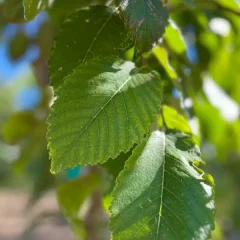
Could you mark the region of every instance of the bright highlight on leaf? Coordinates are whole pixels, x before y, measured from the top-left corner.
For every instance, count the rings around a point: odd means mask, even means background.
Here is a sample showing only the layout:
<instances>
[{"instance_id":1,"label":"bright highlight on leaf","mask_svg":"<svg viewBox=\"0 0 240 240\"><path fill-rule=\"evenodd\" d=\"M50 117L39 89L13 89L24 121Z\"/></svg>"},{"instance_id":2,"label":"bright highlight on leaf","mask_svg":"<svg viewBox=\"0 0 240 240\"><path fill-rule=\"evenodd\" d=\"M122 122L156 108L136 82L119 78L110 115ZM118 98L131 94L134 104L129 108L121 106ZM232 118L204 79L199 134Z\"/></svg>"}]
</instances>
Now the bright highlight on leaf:
<instances>
[{"instance_id":1,"label":"bright highlight on leaf","mask_svg":"<svg viewBox=\"0 0 240 240\"><path fill-rule=\"evenodd\" d=\"M100 61L92 62L82 65L75 69L74 73L68 76L65 81L56 93L57 98L52 108L52 111L48 120L48 137L50 153L52 160L52 172L56 173L69 167L71 168L80 164L84 165L102 163L106 161L110 158L115 158L121 151L126 152L136 143L140 143L144 135L148 132L150 125L154 120L160 109L160 104L162 96L162 82L160 76L154 71L146 70L134 73L135 69L133 62L116 62L114 64Z\"/></svg>"},{"instance_id":2,"label":"bright highlight on leaf","mask_svg":"<svg viewBox=\"0 0 240 240\"><path fill-rule=\"evenodd\" d=\"M163 6L162 1L158 0L122 0L121 5L121 14L126 26L130 28L134 35L136 39L136 50L139 52L144 52L149 51L154 43L156 43L163 34L165 30L165 28L168 24L168 17L169 17L167 8Z\"/></svg>"},{"instance_id":3,"label":"bright highlight on leaf","mask_svg":"<svg viewBox=\"0 0 240 240\"><path fill-rule=\"evenodd\" d=\"M214 207L212 182L208 182L201 171L194 166L194 162L200 159L198 149L193 143L188 135L178 133L166 135L162 132L154 131L146 142L141 144L135 149L133 154L126 163L125 168L117 179L117 184L113 192L113 200L111 208L111 215L110 226L113 240L148 240L152 239L171 240L177 240L208 239L214 227Z\"/></svg>"}]
</instances>

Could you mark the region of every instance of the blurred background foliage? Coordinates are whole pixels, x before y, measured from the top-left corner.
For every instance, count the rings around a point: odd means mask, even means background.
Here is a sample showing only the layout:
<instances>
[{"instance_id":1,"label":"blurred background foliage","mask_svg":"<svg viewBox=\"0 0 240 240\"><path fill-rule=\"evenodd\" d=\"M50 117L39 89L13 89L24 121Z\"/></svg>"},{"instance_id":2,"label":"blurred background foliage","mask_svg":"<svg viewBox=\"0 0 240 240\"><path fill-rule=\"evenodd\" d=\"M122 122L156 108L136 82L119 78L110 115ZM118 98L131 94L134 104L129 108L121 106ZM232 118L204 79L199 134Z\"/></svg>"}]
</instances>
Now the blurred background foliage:
<instances>
[{"instance_id":1,"label":"blurred background foliage","mask_svg":"<svg viewBox=\"0 0 240 240\"><path fill-rule=\"evenodd\" d=\"M240 0L196 0L196 8L190 8L176 0L170 0L169 6L171 21L164 36L159 42L158 46L145 58L149 65L153 64L166 79L164 101L162 113L169 129L175 128L184 132L192 132L200 146L206 163L203 169L214 177L216 186L216 221L217 225L213 239L240 239L240 66ZM33 20L26 22L24 18L24 9L20 0L0 0L0 185L1 189L22 189L29 192L29 205L33 204L45 193L61 185L58 191L59 202L63 213L66 206L73 206L66 214L73 230L79 236L85 236L85 231L91 232L93 227L90 222L93 218L90 210L87 217L83 217L86 229L82 228L83 222L76 217L79 206L83 204L83 212L92 208L85 203L93 196L105 209L99 210L102 219L107 219L107 209L110 199L109 192L112 187L106 179L114 180L123 167L126 156L122 154L114 161L110 161L104 165L104 169L83 169L77 168L58 175L51 175L49 171L50 167L50 161L48 155L46 137L46 122L53 99L52 89L49 85L47 59L60 25L68 15L85 5L85 1L70 0L66 2L62 0L55 1L53 5L49 5L48 1L42 1L41 12L34 18L39 9L34 14L30 13L26 17ZM79 195L71 200L65 196ZM103 202L99 196L99 192L105 196ZM159 122L160 126L163 120L160 116ZM178 90L182 90L183 94L179 94ZM92 3L101 2L105 1L92 1ZM104 226L108 225L105 220Z\"/></svg>"}]
</instances>

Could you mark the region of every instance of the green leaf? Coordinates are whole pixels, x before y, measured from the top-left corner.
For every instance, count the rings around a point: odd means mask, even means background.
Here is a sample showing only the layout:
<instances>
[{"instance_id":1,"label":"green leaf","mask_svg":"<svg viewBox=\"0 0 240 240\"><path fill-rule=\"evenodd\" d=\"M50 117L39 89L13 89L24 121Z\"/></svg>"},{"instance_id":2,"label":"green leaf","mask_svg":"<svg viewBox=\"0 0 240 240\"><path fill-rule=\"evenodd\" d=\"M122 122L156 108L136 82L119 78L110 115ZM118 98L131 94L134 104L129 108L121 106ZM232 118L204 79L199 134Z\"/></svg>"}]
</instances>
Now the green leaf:
<instances>
[{"instance_id":1,"label":"green leaf","mask_svg":"<svg viewBox=\"0 0 240 240\"><path fill-rule=\"evenodd\" d=\"M67 5L65 0L36 0L23 0L24 7L25 11L25 16L26 20L30 20L34 19L37 14L41 11L48 10L51 16L54 20L64 20L67 16L81 8L89 6L91 4L95 3L95 1L93 0L80 0L82 1L76 0L68 0L68 4Z\"/></svg>"},{"instance_id":2,"label":"green leaf","mask_svg":"<svg viewBox=\"0 0 240 240\"><path fill-rule=\"evenodd\" d=\"M41 11L43 11L48 8L51 4L51 0L40 0L42 1L36 0L23 0L24 10L24 15L26 20L30 20L34 19L37 14Z\"/></svg>"},{"instance_id":3,"label":"green leaf","mask_svg":"<svg viewBox=\"0 0 240 240\"><path fill-rule=\"evenodd\" d=\"M237 121L232 123L228 123L222 116L220 111L210 104L203 96L199 95L194 101L194 111L200 122L200 126L202 138L214 145L216 152L218 161L223 161L229 158L229 152L234 151L239 151L239 139L238 135L240 128L236 126L239 125ZM226 135L232 136L226 142ZM212 114L205 114L210 113Z\"/></svg>"},{"instance_id":4,"label":"green leaf","mask_svg":"<svg viewBox=\"0 0 240 240\"><path fill-rule=\"evenodd\" d=\"M239 8L240 4L239 0L218 0L219 4L224 5L222 6L233 8L234 9Z\"/></svg>"},{"instance_id":5,"label":"green leaf","mask_svg":"<svg viewBox=\"0 0 240 240\"><path fill-rule=\"evenodd\" d=\"M162 132L157 131L152 133L148 141L140 145L135 149L133 154L127 162L124 170L117 179L117 184L113 192L113 201L110 209L111 213L110 226L113 240L140 240L160 239L163 240L190 240L195 239L204 240L209 238L214 227L214 207L212 182L212 178L208 178L198 169L194 166L194 162L200 159L197 147L193 145L188 136L180 133L167 135Z\"/></svg>"},{"instance_id":6,"label":"green leaf","mask_svg":"<svg viewBox=\"0 0 240 240\"><path fill-rule=\"evenodd\" d=\"M177 79L177 75L175 71L171 66L169 63L168 59L168 55L167 51L162 47L158 46L152 49L152 51L154 55L158 61L162 66L165 70L169 77L173 79Z\"/></svg>"},{"instance_id":7,"label":"green leaf","mask_svg":"<svg viewBox=\"0 0 240 240\"><path fill-rule=\"evenodd\" d=\"M232 98L240 104L240 86L238 77L237 77L240 73L239 65L240 63L240 49L239 47L235 47L234 51L226 51L226 49L229 45L229 44L233 43L236 37L233 34L232 38L228 37L230 41L226 41L227 39L225 40L224 44L216 49L218 50L214 52L215 54L216 55L212 56L211 61L209 65L209 69L211 76L229 95ZM226 79L231 79L231 81L226 81ZM237 26L240 26L239 22ZM236 46L238 45L237 43ZM221 71L218 70L220 69Z\"/></svg>"},{"instance_id":8,"label":"green leaf","mask_svg":"<svg viewBox=\"0 0 240 240\"><path fill-rule=\"evenodd\" d=\"M170 21L170 24L167 26L166 31L164 35L164 39L171 50L178 54L181 54L185 52L186 50L186 45L185 43L182 35L179 28L177 26L173 21Z\"/></svg>"},{"instance_id":9,"label":"green leaf","mask_svg":"<svg viewBox=\"0 0 240 240\"><path fill-rule=\"evenodd\" d=\"M96 0L80 0L82 1L76 0L68 0L67 4L66 5L66 0L56 0L58 1L54 1L53 5L51 7L48 11L51 17L55 20L64 20L66 17L80 9L91 5L94 4L96 4Z\"/></svg>"},{"instance_id":10,"label":"green leaf","mask_svg":"<svg viewBox=\"0 0 240 240\"><path fill-rule=\"evenodd\" d=\"M176 130L185 133L187 133L191 134L192 132L187 121L182 115L178 114L178 112L174 109L166 105L163 105L162 108L163 115L164 121L166 125L167 128L171 130Z\"/></svg>"},{"instance_id":11,"label":"green leaf","mask_svg":"<svg viewBox=\"0 0 240 240\"><path fill-rule=\"evenodd\" d=\"M162 82L160 76L154 71L146 70L133 74L135 65L131 62L117 62L113 64L99 61L95 62L92 61L77 68L74 73L67 77L65 81L56 93L57 98L52 108L52 112L48 120L48 135L50 154L52 161L52 172L58 172L69 167L73 167L79 164L84 165L102 163L106 161L110 158L115 158L121 151L126 152L136 143L141 142L144 134L148 131L150 125L153 121L160 108L160 104L162 93Z\"/></svg>"},{"instance_id":12,"label":"green leaf","mask_svg":"<svg viewBox=\"0 0 240 240\"><path fill-rule=\"evenodd\" d=\"M124 25L118 16L108 11L107 7L101 6L91 7L91 10L81 10L71 16L62 26L54 47L50 56L49 65L49 71L51 82L54 88L57 89L67 75L73 72L73 69L87 61L94 59L116 59L119 55L119 49L128 47L133 43L129 32L125 29Z\"/></svg>"},{"instance_id":13,"label":"green leaf","mask_svg":"<svg viewBox=\"0 0 240 240\"><path fill-rule=\"evenodd\" d=\"M137 52L145 52L151 49L153 44L156 43L163 34L165 30L165 28L168 24L168 18L169 16L167 8L163 6L162 1L158 0L123 0L121 4L121 14L124 21L129 28L130 28L136 39L136 48Z\"/></svg>"},{"instance_id":14,"label":"green leaf","mask_svg":"<svg viewBox=\"0 0 240 240\"><path fill-rule=\"evenodd\" d=\"M111 174L115 180L119 174L124 168L125 163L130 156L131 156L132 152L133 149L132 149L126 153L121 152L115 159L110 158L108 161L103 164L102 163L102 167L106 169L110 175Z\"/></svg>"},{"instance_id":15,"label":"green leaf","mask_svg":"<svg viewBox=\"0 0 240 240\"><path fill-rule=\"evenodd\" d=\"M73 231L80 239L85 239L85 232L83 220L86 210L86 204L88 199L91 195L92 192L100 187L100 181L97 175L92 174L85 177L68 182L62 185L58 188L57 195L59 205L63 213L67 219L69 221Z\"/></svg>"}]
</instances>

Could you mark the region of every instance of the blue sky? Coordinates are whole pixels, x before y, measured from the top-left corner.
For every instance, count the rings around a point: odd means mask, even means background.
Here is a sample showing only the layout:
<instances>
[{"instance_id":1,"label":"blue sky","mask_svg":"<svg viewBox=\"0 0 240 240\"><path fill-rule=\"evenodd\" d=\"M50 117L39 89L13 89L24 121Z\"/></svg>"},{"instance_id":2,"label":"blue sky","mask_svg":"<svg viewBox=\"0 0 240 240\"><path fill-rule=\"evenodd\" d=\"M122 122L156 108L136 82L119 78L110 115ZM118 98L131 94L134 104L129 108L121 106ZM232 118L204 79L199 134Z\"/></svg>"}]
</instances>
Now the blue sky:
<instances>
[{"instance_id":1,"label":"blue sky","mask_svg":"<svg viewBox=\"0 0 240 240\"><path fill-rule=\"evenodd\" d=\"M30 65L32 61L36 60L39 54L39 48L35 45L31 45L25 54L18 61L12 62L8 54L8 47L11 40L17 33L20 26L22 27L23 31L27 37L32 38L36 37L37 34L41 25L46 21L48 17L46 13L41 13L32 21L25 23L21 25L15 24L9 24L4 27L1 32L2 34L0 37L0 83L5 82L11 81L16 79L16 77L20 76L26 73L26 71L29 71Z\"/></svg>"},{"instance_id":2,"label":"blue sky","mask_svg":"<svg viewBox=\"0 0 240 240\"><path fill-rule=\"evenodd\" d=\"M14 37L18 32L20 27L28 38L32 38L36 37L41 26L48 18L47 13L40 13L34 20L20 25L18 24L7 24L4 28L0 29L0 84L7 84L12 83L17 80L23 78L29 74L31 74L31 63L36 60L39 56L39 49L37 45L31 44L24 55L16 61L12 61L9 55L9 44ZM16 110L28 110L33 109L36 105L41 99L41 92L36 84L29 86L23 86L17 94L13 100L13 105Z\"/></svg>"}]
</instances>

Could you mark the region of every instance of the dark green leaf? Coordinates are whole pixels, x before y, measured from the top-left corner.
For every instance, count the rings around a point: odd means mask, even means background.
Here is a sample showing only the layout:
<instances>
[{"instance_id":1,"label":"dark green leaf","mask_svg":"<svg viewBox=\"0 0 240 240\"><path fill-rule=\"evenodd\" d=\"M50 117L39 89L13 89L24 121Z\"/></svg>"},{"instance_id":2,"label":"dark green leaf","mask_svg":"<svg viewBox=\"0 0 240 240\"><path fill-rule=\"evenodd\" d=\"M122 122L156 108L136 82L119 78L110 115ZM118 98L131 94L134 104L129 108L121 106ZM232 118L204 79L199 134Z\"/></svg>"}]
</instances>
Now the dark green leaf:
<instances>
[{"instance_id":1,"label":"dark green leaf","mask_svg":"<svg viewBox=\"0 0 240 240\"><path fill-rule=\"evenodd\" d=\"M110 159L102 165L108 172L110 174L115 178L119 175L119 174L124 168L125 163L130 156L131 156L132 152L133 149L132 149L126 153L121 152L116 158L117 159Z\"/></svg>"},{"instance_id":2,"label":"dark green leaf","mask_svg":"<svg viewBox=\"0 0 240 240\"><path fill-rule=\"evenodd\" d=\"M52 161L52 172L58 172L69 167L73 167L80 164L84 165L102 163L106 161L110 158L115 158L121 151L126 152L136 143L141 142L144 135L148 130L160 108L162 92L162 82L160 76L154 71L148 71L131 74L135 67L132 62L116 62L114 64L100 61L94 62L93 61L81 66L72 74L68 76L63 84L56 93L57 99L53 105L52 112L48 120L48 135L50 154Z\"/></svg>"},{"instance_id":3,"label":"dark green leaf","mask_svg":"<svg viewBox=\"0 0 240 240\"><path fill-rule=\"evenodd\" d=\"M212 181L211 177L206 178L201 171L194 166L194 162L199 159L198 150L195 146L186 141L187 136L180 133L169 135L157 131L152 133L148 141L140 145L135 149L133 154L127 162L125 168L118 178L116 187L113 192L113 199L110 211L111 213L110 228L113 234L113 240L147 240L151 239L172 240L190 240L194 239L205 240L209 238L214 227L214 207Z\"/></svg>"},{"instance_id":4,"label":"dark green leaf","mask_svg":"<svg viewBox=\"0 0 240 240\"><path fill-rule=\"evenodd\" d=\"M49 70L51 82L54 88L57 89L67 75L73 72L73 69L87 61L94 59L103 59L108 60L117 58L119 54L119 49L126 48L132 44L131 36L129 35L119 17L109 12L106 7L100 6L91 8L90 10L81 10L70 17L63 25L60 30L60 33L55 43L55 46L52 51L49 62Z\"/></svg>"},{"instance_id":5,"label":"dark green leaf","mask_svg":"<svg viewBox=\"0 0 240 240\"><path fill-rule=\"evenodd\" d=\"M124 21L126 25L130 28L136 39L136 48L137 52L145 52L151 49L152 45L158 41L163 34L165 30L165 28L168 24L168 17L169 17L167 8L163 6L162 1L158 0L123 0L121 3L121 14Z\"/></svg>"},{"instance_id":6,"label":"dark green leaf","mask_svg":"<svg viewBox=\"0 0 240 240\"><path fill-rule=\"evenodd\" d=\"M66 17L80 9L91 5L96 3L98 1L94 0L68 0L67 4L66 5L66 0L56 0L58 1L54 1L53 5L51 7L48 11L53 19L56 20L64 20Z\"/></svg>"}]
</instances>

